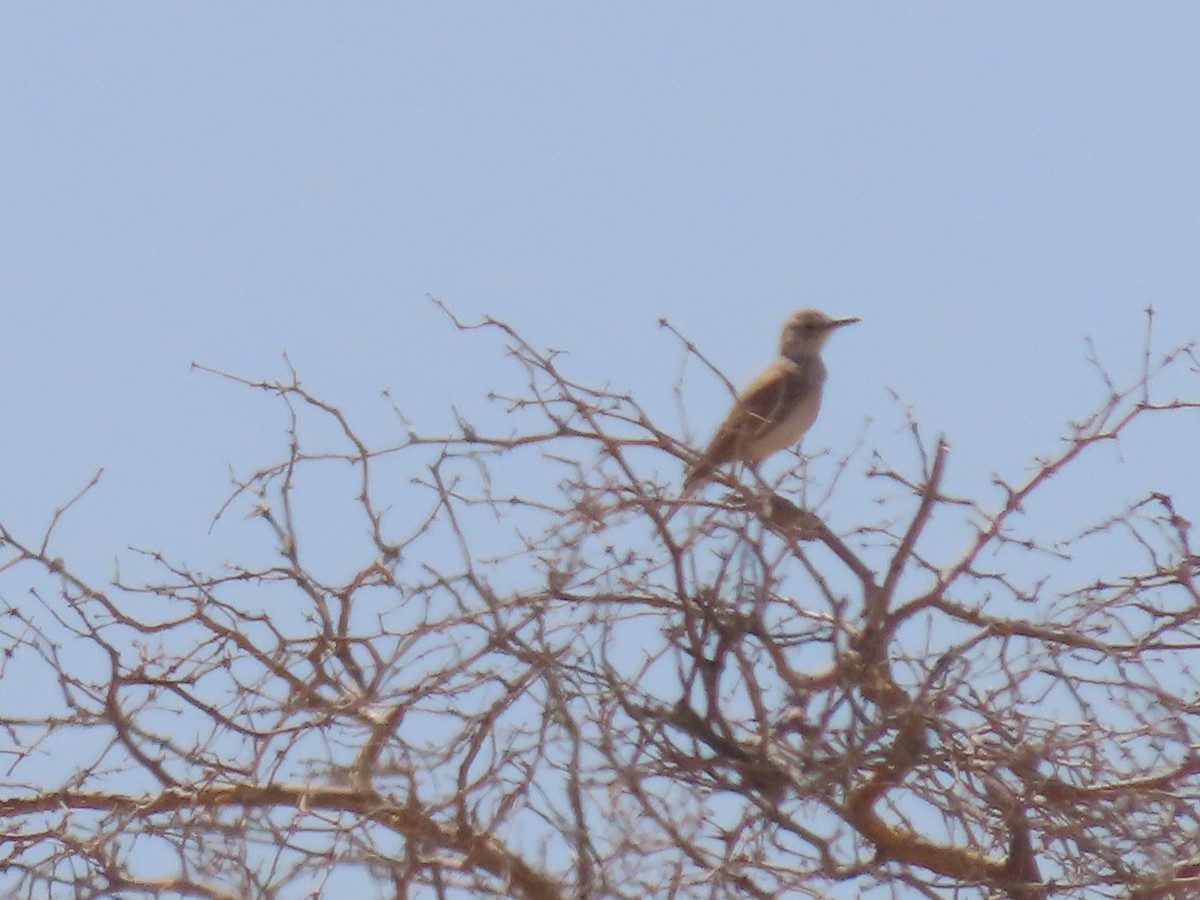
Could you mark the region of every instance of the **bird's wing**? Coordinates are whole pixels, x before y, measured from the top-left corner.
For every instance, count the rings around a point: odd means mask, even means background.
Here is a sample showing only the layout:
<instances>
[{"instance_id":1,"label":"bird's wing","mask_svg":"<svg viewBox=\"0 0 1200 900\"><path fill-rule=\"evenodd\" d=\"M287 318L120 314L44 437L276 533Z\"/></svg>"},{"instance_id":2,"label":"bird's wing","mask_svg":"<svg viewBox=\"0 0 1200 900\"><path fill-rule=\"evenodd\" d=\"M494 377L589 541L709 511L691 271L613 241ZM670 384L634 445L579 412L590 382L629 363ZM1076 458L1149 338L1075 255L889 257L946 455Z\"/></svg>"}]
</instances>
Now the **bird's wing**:
<instances>
[{"instance_id":1,"label":"bird's wing","mask_svg":"<svg viewBox=\"0 0 1200 900\"><path fill-rule=\"evenodd\" d=\"M802 395L808 388L807 381L800 377L799 367L791 360L780 358L765 369L739 394L727 416L684 481L685 490L692 489L708 479L716 468L741 456L747 446L763 435L777 420L781 411L800 401Z\"/></svg>"}]
</instances>

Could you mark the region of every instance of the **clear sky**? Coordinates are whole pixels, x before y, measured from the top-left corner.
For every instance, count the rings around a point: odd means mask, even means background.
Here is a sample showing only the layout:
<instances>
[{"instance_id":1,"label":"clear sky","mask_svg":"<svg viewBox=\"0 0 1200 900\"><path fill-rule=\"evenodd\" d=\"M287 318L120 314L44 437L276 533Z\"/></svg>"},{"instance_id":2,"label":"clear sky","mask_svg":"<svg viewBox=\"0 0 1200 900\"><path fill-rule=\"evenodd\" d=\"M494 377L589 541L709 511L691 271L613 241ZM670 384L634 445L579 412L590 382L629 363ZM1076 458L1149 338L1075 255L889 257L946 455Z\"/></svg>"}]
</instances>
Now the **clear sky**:
<instances>
[{"instance_id":1,"label":"clear sky","mask_svg":"<svg viewBox=\"0 0 1200 900\"><path fill-rule=\"evenodd\" d=\"M0 14L0 416L0 515L31 530L102 466L104 481L65 530L60 548L100 574L130 545L161 547L184 559L211 559L222 537L205 531L225 492L230 464L242 473L282 453L282 416L267 400L190 369L192 360L249 376L282 375L285 350L309 386L372 424L381 443L396 439L378 392L388 386L419 427L436 431L451 423L450 404L472 411L505 365L494 342L454 333L427 294L469 317L485 311L512 322L537 344L570 350L573 372L633 393L668 417L680 351L656 320L665 315L740 383L770 358L781 318L800 305L864 318L830 344L828 404L809 440L835 451L856 441L869 417L881 441L895 432L894 389L931 431L950 435L955 484L978 489L992 470L1015 475L1102 392L1084 361L1086 334L1121 376L1137 371L1144 306L1155 305L1160 348L1200 335L1200 8L1193 4L714 4L710 3L7 4ZM688 368L689 424L704 437L726 409L728 394L697 366ZM1188 490L1193 466L1177 454L1154 474Z\"/></svg>"},{"instance_id":2,"label":"clear sky","mask_svg":"<svg viewBox=\"0 0 1200 900\"><path fill-rule=\"evenodd\" d=\"M249 377L285 377L284 352L311 390L343 406L379 446L404 436L379 393L387 387L420 431L447 431L457 410L482 418L489 388L519 382L495 339L457 333L428 299L434 295L467 319L485 312L512 323L535 344L568 350L567 371L632 394L680 431L671 391L682 353L658 321L665 316L739 384L770 359L782 318L803 305L864 320L831 340L826 407L804 446L837 455L859 442L905 447L894 391L932 434L950 437L950 489L988 498L991 472L1015 478L1104 393L1086 359L1088 335L1120 381L1139 371L1146 306L1153 305L1158 350L1200 337L1200 3L823 3L4 3L0 17L0 520L30 536L102 466L102 482L64 524L54 549L97 582L138 562L128 546L164 549L172 559L202 566L243 553L237 522L208 529L228 490L230 467L243 474L281 458L286 446L279 404L191 368L192 361ZM1054 482L1053 502L1030 511L1081 521L1155 489L1176 492L1184 515L1200 515L1200 415L1186 414L1096 453L1098 466ZM728 407L728 393L702 366L686 366L687 425L703 440ZM838 529L880 517L861 456L843 478L829 517ZM7 581L0 602L20 599Z\"/></svg>"}]
</instances>

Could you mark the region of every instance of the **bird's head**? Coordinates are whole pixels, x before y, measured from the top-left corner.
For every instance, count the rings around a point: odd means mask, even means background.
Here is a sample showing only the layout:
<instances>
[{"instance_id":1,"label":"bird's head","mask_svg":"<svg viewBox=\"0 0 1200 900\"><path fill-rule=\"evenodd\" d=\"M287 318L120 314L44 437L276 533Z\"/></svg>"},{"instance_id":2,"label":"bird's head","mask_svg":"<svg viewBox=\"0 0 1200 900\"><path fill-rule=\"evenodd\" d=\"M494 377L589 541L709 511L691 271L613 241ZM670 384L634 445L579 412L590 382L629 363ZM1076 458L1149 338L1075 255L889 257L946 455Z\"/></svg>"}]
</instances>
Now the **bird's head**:
<instances>
[{"instance_id":1,"label":"bird's head","mask_svg":"<svg viewBox=\"0 0 1200 900\"><path fill-rule=\"evenodd\" d=\"M859 321L858 317L849 317L834 319L817 309L804 309L793 313L784 324L780 341L780 354L786 357L804 356L818 352L834 329Z\"/></svg>"}]
</instances>

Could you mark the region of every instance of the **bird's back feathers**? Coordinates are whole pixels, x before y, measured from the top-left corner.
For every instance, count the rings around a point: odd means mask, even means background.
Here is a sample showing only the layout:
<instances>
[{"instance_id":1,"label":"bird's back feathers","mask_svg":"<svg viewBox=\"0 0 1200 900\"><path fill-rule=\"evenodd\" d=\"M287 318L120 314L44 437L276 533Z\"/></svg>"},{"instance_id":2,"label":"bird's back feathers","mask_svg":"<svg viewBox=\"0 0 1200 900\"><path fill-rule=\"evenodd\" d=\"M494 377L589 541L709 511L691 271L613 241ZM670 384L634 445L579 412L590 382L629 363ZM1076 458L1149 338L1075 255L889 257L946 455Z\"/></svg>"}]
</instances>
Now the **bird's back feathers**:
<instances>
[{"instance_id":1,"label":"bird's back feathers","mask_svg":"<svg viewBox=\"0 0 1200 900\"><path fill-rule=\"evenodd\" d=\"M775 452L796 443L817 417L826 372L820 357L814 354L800 359L778 358L748 385L738 396L730 412L684 480L684 494L689 494L710 479L719 466L735 460L756 464Z\"/></svg>"}]
</instances>

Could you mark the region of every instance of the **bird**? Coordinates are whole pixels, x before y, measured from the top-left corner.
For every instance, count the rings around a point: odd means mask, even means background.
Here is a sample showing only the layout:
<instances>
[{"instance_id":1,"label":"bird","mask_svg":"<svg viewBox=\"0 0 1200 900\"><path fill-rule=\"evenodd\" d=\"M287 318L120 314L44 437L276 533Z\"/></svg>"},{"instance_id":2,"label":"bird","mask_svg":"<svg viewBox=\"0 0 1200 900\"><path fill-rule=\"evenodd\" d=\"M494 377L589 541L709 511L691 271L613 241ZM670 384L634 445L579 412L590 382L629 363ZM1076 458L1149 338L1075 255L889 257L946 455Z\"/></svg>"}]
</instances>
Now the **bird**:
<instances>
[{"instance_id":1,"label":"bird","mask_svg":"<svg viewBox=\"0 0 1200 900\"><path fill-rule=\"evenodd\" d=\"M797 443L814 422L819 411L826 370L820 356L821 349L834 330L861 320L857 317L832 318L818 309L797 310L785 321L780 336L778 357L738 394L731 409L704 450L691 466L684 480L683 497L688 496L712 479L720 466L730 462L745 462L755 471L760 463L774 453Z\"/></svg>"}]
</instances>

